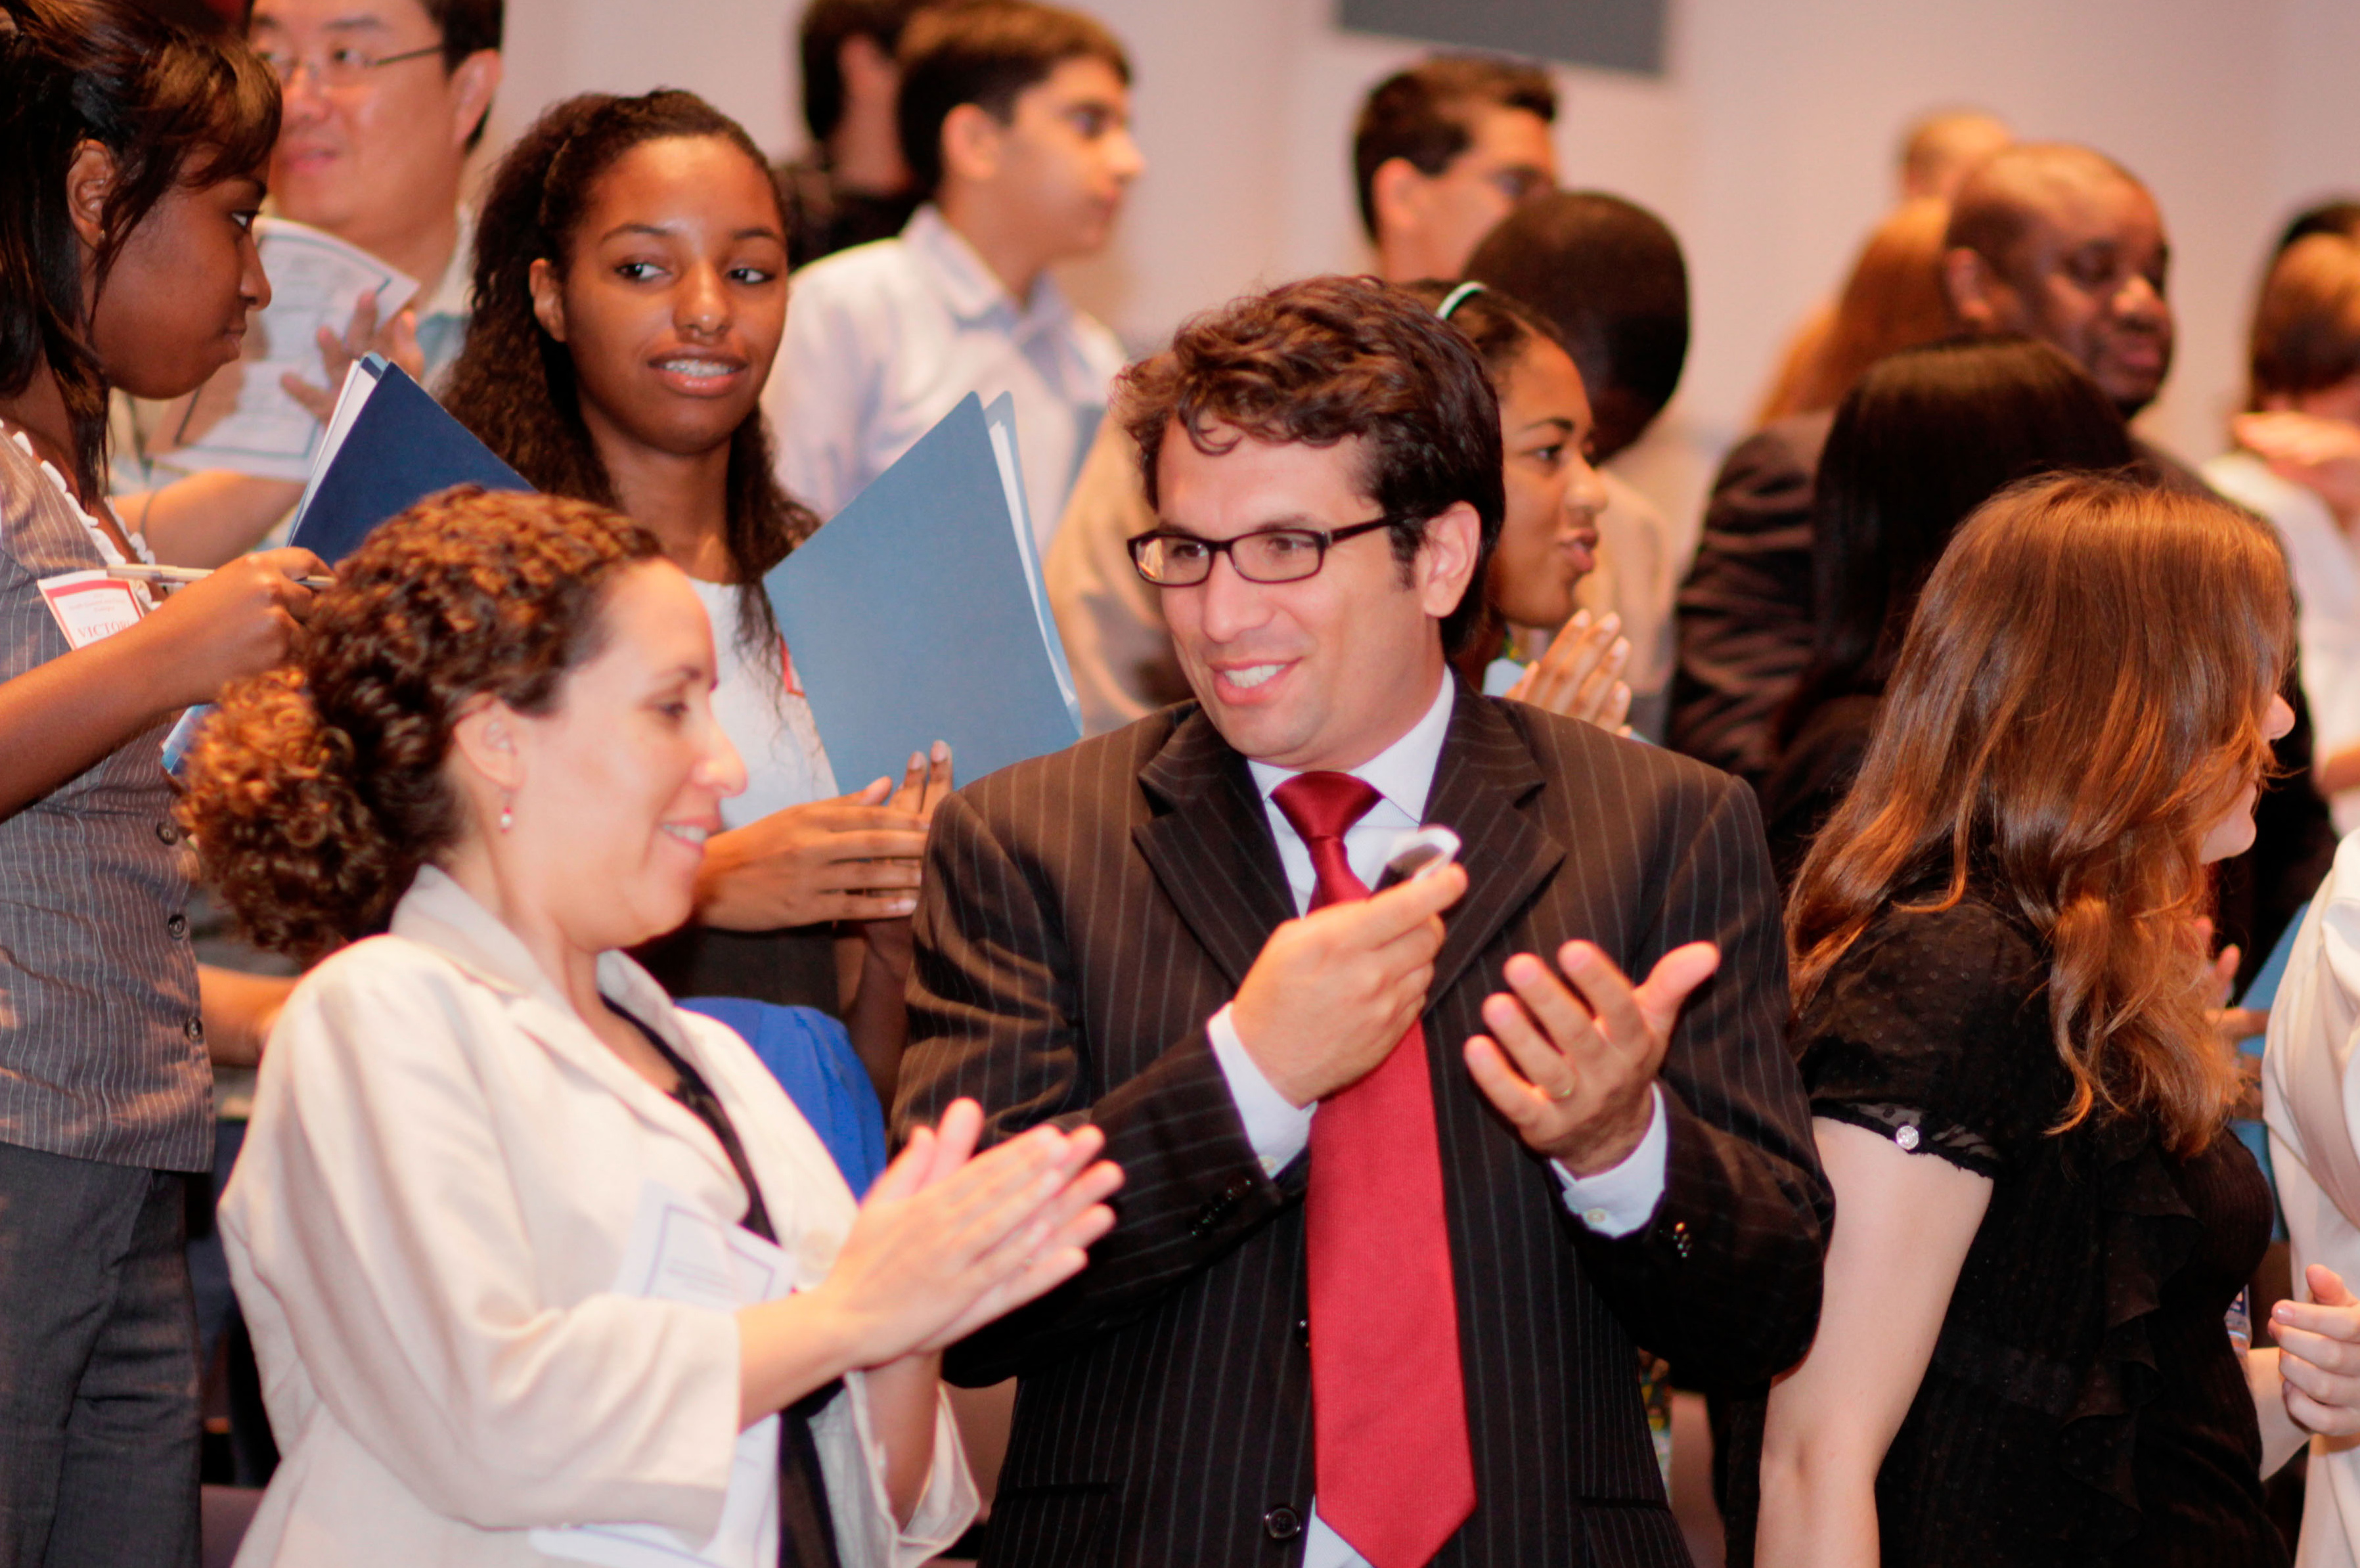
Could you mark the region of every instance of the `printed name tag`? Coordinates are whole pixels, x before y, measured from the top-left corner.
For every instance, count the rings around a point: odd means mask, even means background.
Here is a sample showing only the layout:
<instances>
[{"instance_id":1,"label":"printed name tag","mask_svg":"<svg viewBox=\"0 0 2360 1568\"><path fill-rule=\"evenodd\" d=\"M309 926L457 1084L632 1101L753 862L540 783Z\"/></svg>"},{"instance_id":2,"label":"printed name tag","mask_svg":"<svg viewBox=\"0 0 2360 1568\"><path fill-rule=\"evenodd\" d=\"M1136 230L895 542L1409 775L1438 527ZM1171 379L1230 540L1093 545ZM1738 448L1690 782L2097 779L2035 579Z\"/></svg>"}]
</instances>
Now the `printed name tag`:
<instances>
[{"instance_id":1,"label":"printed name tag","mask_svg":"<svg viewBox=\"0 0 2360 1568\"><path fill-rule=\"evenodd\" d=\"M71 648L81 649L127 628L144 616L148 607L132 582L108 576L105 571L93 569L60 575L38 580L38 588Z\"/></svg>"}]
</instances>

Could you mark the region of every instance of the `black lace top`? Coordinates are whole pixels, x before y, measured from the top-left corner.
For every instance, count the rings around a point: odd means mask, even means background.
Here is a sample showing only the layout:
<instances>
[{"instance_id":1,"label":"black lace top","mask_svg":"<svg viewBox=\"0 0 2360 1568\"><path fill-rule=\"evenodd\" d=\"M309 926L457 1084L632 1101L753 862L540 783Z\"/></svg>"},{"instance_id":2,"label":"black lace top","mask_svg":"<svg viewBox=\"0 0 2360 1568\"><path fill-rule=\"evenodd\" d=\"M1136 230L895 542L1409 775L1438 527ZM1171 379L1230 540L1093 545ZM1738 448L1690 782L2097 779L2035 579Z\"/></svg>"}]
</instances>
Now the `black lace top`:
<instances>
[{"instance_id":1,"label":"black lace top","mask_svg":"<svg viewBox=\"0 0 2360 1568\"><path fill-rule=\"evenodd\" d=\"M1795 1041L1815 1115L1852 1124L1993 1179L1990 1205L1965 1260L1925 1378L1878 1475L1883 1561L1919 1568L1949 1564L2284 1564L2287 1554L2261 1507L2259 1429L2223 1317L2267 1246L2271 1199L2245 1146L2224 1133L2191 1160L2170 1158L2141 1124L2091 1123L2052 1136L2070 1083L2050 1040L2044 951L2028 927L1972 895L1950 911L1885 915L1843 959L1797 1021ZM1764 1405L1757 1400L1733 1408L1729 1490L1732 1563L1750 1563Z\"/></svg>"}]
</instances>

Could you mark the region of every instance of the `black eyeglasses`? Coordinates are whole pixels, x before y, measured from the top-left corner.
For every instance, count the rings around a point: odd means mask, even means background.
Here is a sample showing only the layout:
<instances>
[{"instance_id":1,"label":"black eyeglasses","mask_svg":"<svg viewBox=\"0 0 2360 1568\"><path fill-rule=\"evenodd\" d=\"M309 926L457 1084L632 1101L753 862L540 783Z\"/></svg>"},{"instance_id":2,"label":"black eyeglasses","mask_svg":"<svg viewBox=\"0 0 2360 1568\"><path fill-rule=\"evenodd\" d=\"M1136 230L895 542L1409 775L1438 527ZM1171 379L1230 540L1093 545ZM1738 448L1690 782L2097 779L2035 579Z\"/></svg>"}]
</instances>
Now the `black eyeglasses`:
<instances>
[{"instance_id":1,"label":"black eyeglasses","mask_svg":"<svg viewBox=\"0 0 2360 1568\"><path fill-rule=\"evenodd\" d=\"M1148 583L1164 587L1193 586L1207 580L1217 555L1227 554L1239 576L1251 583L1274 584L1303 580L1318 574L1330 546L1403 521L1390 515L1331 531L1287 527L1265 529L1224 541L1208 540L1175 531L1158 530L1129 539L1128 547L1137 573Z\"/></svg>"},{"instance_id":2,"label":"black eyeglasses","mask_svg":"<svg viewBox=\"0 0 2360 1568\"><path fill-rule=\"evenodd\" d=\"M445 45L439 43L386 55L377 55L362 44L338 44L312 56L299 56L287 49L260 50L259 57L278 78L283 89L290 86L300 71L310 69L317 85L326 89L344 89L366 80L370 73L386 66L444 53Z\"/></svg>"}]
</instances>

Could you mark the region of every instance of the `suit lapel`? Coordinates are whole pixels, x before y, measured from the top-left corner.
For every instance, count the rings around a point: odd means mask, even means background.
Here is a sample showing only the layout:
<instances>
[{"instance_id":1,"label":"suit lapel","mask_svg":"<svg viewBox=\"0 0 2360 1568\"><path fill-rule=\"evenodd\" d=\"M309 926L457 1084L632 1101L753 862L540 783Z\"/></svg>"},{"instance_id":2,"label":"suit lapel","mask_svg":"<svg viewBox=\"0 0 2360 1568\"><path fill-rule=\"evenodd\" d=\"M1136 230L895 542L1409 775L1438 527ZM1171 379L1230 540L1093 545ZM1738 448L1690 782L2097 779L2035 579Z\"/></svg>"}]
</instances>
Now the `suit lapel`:
<instances>
[{"instance_id":1,"label":"suit lapel","mask_svg":"<svg viewBox=\"0 0 2360 1568\"><path fill-rule=\"evenodd\" d=\"M1139 776L1158 814L1134 828L1133 839L1157 881L1192 933L1234 985L1241 983L1272 929L1295 914L1262 802L1244 764L1200 710L1191 710Z\"/></svg>"},{"instance_id":2,"label":"suit lapel","mask_svg":"<svg viewBox=\"0 0 2360 1568\"><path fill-rule=\"evenodd\" d=\"M1450 827L1463 841L1459 861L1470 875L1470 891L1456 907L1445 913L1446 937L1436 965L1431 998L1444 996L1505 924L1516 915L1564 859L1566 850L1533 819L1524 807L1546 781L1527 741L1496 705L1462 686L1456 702L1425 815L1426 823Z\"/></svg>"}]
</instances>

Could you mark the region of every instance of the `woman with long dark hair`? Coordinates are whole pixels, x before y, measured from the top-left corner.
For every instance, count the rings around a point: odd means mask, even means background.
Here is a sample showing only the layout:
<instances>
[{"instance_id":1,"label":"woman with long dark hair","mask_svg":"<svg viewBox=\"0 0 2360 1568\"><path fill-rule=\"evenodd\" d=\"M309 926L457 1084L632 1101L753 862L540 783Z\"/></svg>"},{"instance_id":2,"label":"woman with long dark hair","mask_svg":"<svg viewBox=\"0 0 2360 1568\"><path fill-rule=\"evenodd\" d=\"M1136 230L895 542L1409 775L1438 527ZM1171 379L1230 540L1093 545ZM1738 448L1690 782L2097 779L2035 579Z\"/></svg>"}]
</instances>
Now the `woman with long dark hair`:
<instances>
[{"instance_id":1,"label":"woman with long dark hair","mask_svg":"<svg viewBox=\"0 0 2360 1568\"><path fill-rule=\"evenodd\" d=\"M452 412L541 490L616 507L650 530L696 587L726 650L717 707L753 777L708 850L692 926L646 956L672 989L839 1007L837 925L859 934L843 958L858 970L848 1023L881 1094L889 1098L902 1026L900 998L926 811L948 784L948 752L913 761L898 794L885 779L841 797L760 581L817 522L777 485L759 399L783 330L786 296L784 222L765 161L740 126L691 93L661 91L637 97L588 93L551 107L507 155L495 176L477 226L471 332L445 397Z\"/></svg>"},{"instance_id":2,"label":"woman with long dark hair","mask_svg":"<svg viewBox=\"0 0 2360 1568\"><path fill-rule=\"evenodd\" d=\"M2209 906L2210 866L2252 841L2254 806L2291 711L2278 694L2294 636L2285 563L2266 527L2219 501L2100 477L2065 475L2005 490L1969 518L1926 583L1858 778L1805 861L1788 907L1797 1050L1838 1206L1818 1337L1804 1362L1738 1421L1732 1463L1732 1563L1837 1568L1874 1564L2267 1564L2287 1560L2260 1487L2308 1431L2360 1431L2360 1381L2331 1371L2360 1343L2360 1307L2283 1303L2272 1321L2280 1349L2245 1351L2223 1321L2260 1260L2272 1227L2268 1184L2226 1124L2234 1068L2207 1021L2209 969L2196 932Z\"/></svg>"},{"instance_id":3,"label":"woman with long dark hair","mask_svg":"<svg viewBox=\"0 0 2360 1568\"><path fill-rule=\"evenodd\" d=\"M198 38L127 0L0 0L0 1562L71 1563L193 1562L197 1545L198 1366L184 1246L188 1174L210 1169L214 1150L207 1045L234 1047L232 1019L201 983L187 936L188 871L158 748L179 711L276 661L310 596L293 578L321 566L307 552L283 551L242 562L157 603L103 575L147 554L108 505L103 484L109 389L162 398L188 392L235 356L247 311L268 295L249 232L279 115L276 82L242 47ZM104 615L71 609L115 594Z\"/></svg>"},{"instance_id":4,"label":"woman with long dark hair","mask_svg":"<svg viewBox=\"0 0 2360 1568\"><path fill-rule=\"evenodd\" d=\"M1790 883L1811 838L1859 770L1884 690L1922 587L1959 525L1983 501L2012 483L2060 470L2118 470L2135 460L2129 433L2119 413L2076 365L2048 345L2027 338L1959 339L1896 353L1869 367L1841 402L1819 466L1812 541L1813 603L1818 609L1810 659L1774 727L1774 763L1761 791L1765 828L1781 883Z\"/></svg>"}]
</instances>

